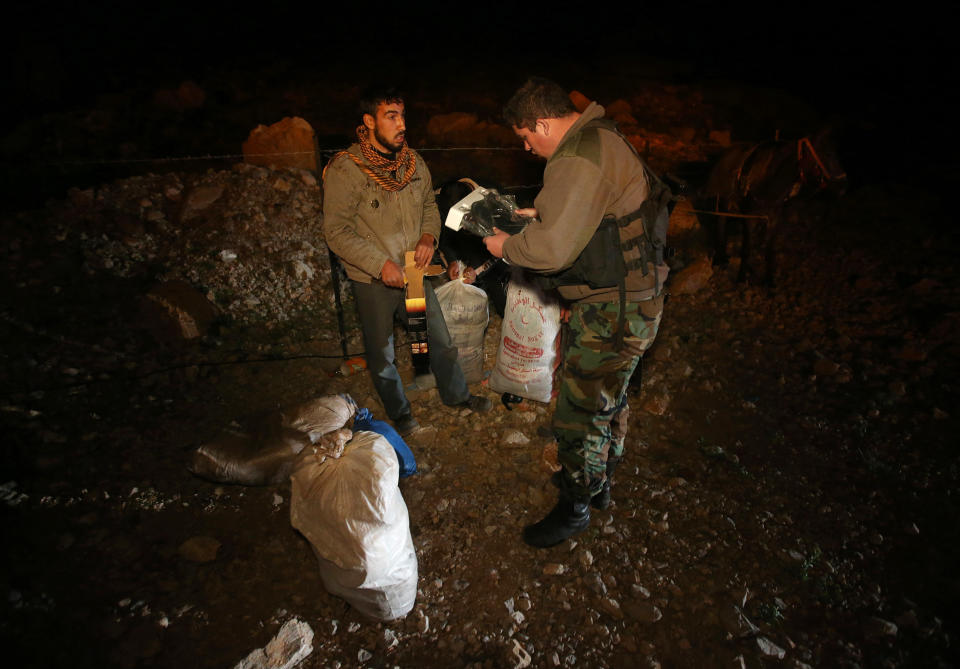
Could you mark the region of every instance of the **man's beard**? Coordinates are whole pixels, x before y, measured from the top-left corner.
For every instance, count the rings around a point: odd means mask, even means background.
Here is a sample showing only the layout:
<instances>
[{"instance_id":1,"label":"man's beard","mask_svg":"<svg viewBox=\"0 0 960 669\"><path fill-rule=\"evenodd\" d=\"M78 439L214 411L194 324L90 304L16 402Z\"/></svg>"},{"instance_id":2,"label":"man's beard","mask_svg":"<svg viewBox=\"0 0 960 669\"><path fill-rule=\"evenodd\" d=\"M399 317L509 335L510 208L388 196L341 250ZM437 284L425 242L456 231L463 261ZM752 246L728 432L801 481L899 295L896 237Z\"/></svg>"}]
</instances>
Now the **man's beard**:
<instances>
[{"instance_id":1,"label":"man's beard","mask_svg":"<svg viewBox=\"0 0 960 669\"><path fill-rule=\"evenodd\" d=\"M374 137L379 144L390 151L395 153L401 149L403 145L402 141L398 144L388 140L382 135L380 133L378 129L374 129Z\"/></svg>"}]
</instances>

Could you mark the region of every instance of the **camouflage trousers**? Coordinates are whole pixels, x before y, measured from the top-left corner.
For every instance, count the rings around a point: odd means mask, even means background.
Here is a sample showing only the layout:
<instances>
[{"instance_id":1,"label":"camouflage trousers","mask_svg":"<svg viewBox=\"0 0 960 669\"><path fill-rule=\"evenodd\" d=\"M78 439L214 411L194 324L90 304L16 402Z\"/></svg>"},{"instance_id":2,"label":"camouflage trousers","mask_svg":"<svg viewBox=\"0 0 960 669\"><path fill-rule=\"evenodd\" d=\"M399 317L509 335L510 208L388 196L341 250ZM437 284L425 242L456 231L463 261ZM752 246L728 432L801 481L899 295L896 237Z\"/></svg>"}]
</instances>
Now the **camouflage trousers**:
<instances>
[{"instance_id":1,"label":"camouflage trousers","mask_svg":"<svg viewBox=\"0 0 960 669\"><path fill-rule=\"evenodd\" d=\"M614 338L619 312L619 303L573 303L565 336L562 378L552 425L553 432L558 441L558 459L564 470L565 486L575 498L599 493L606 478L607 458L620 458L623 454L629 409L626 399L627 385L642 355L652 344L658 331L663 309L663 296L646 301L626 303L624 347L621 351L615 350Z\"/></svg>"}]
</instances>

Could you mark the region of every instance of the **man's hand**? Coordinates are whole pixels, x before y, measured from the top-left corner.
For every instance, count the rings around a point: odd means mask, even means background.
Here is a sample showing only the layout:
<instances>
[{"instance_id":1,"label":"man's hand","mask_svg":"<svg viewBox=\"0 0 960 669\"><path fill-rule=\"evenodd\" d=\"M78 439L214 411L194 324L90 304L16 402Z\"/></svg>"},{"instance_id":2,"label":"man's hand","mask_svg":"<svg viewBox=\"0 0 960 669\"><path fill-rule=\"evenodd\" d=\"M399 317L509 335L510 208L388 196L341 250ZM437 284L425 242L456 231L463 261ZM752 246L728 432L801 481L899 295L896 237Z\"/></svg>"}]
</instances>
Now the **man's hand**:
<instances>
[{"instance_id":1,"label":"man's hand","mask_svg":"<svg viewBox=\"0 0 960 669\"><path fill-rule=\"evenodd\" d=\"M462 273L464 283L471 284L476 280L476 270L466 265L461 261L458 260L451 263L448 269L448 277L452 280L456 279L461 276Z\"/></svg>"},{"instance_id":2,"label":"man's hand","mask_svg":"<svg viewBox=\"0 0 960 669\"><path fill-rule=\"evenodd\" d=\"M503 258L503 243L512 236L494 227L494 235L483 238L483 241L486 246L488 251L494 256L498 258Z\"/></svg>"},{"instance_id":3,"label":"man's hand","mask_svg":"<svg viewBox=\"0 0 960 669\"><path fill-rule=\"evenodd\" d=\"M531 207L529 208L519 208L515 211L518 215L525 216L531 218L539 218L538 209Z\"/></svg>"},{"instance_id":4,"label":"man's hand","mask_svg":"<svg viewBox=\"0 0 960 669\"><path fill-rule=\"evenodd\" d=\"M405 275L403 269L393 261L388 259L384 264L381 270L381 279L384 284L390 287L399 288L403 288L405 284Z\"/></svg>"},{"instance_id":5,"label":"man's hand","mask_svg":"<svg viewBox=\"0 0 960 669\"><path fill-rule=\"evenodd\" d=\"M434 250L434 239L431 234L423 233L415 248L415 253L414 257L416 266L421 269L427 266L433 258Z\"/></svg>"}]
</instances>

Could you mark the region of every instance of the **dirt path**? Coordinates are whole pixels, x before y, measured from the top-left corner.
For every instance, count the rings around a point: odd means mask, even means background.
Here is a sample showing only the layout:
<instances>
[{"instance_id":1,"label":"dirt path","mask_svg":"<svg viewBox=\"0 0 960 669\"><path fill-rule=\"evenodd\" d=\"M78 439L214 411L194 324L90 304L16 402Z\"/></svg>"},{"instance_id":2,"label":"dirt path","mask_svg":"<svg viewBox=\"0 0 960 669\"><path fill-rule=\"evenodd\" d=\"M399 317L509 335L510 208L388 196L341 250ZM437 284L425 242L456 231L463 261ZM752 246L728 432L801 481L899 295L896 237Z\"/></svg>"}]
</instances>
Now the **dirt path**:
<instances>
[{"instance_id":1,"label":"dirt path","mask_svg":"<svg viewBox=\"0 0 960 669\"><path fill-rule=\"evenodd\" d=\"M611 510L595 513L590 531L558 547L536 552L519 542L519 529L547 511L555 494L539 464L550 407L529 402L481 416L442 407L432 390L412 394L425 429L410 441L421 471L401 483L419 559L419 592L414 612L394 623L372 623L324 591L309 544L289 526L290 486L250 488L204 483L183 469L190 447L235 417L327 393L348 392L363 406L379 410L366 376L330 376L331 362L318 358L188 367L125 381L95 378L73 388L7 395L3 521L5 530L3 635L22 666L229 667L271 638L283 622L296 616L314 629L314 651L303 666L516 666L514 639L531 655L533 666L946 666L955 659L955 519L958 472L952 450L957 298L953 264L935 264L921 275L907 257L897 266L873 249L845 250L823 224L808 222L796 227L789 243L802 252L783 269L778 293L731 285L732 268L699 293L671 297L658 341L645 362L643 388L633 388L628 460L617 477ZM185 557L184 541L210 536L220 547L208 563ZM54 346L7 323L8 350ZM486 343L492 361L499 325L494 319ZM309 354L318 343L291 344L288 353ZM54 342L66 361L70 344Z\"/></svg>"}]
</instances>

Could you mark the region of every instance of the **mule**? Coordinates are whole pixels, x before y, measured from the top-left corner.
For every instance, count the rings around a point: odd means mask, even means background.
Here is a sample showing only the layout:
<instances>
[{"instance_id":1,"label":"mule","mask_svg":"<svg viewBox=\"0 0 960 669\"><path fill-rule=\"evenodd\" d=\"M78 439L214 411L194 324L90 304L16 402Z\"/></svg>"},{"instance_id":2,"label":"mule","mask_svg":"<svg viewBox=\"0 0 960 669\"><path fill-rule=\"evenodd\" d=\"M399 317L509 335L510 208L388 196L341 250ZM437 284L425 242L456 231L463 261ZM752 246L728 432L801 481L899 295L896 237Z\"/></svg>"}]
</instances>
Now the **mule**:
<instances>
[{"instance_id":1,"label":"mule","mask_svg":"<svg viewBox=\"0 0 960 669\"><path fill-rule=\"evenodd\" d=\"M829 129L825 129L812 136L793 141L775 141L734 147L723 154L710 171L705 187L700 192L698 206L702 220L711 219L714 232L714 265L720 266L728 264L727 248L728 224L733 221L742 222L741 261L737 277L737 283L745 282L750 274L756 275L751 260L756 248L762 248L764 256L764 271L758 278L768 286L773 286L776 267L776 243L785 205L792 201L805 199L824 192L841 195L846 189L846 174L841 166ZM707 210L718 213L708 215Z\"/></svg>"}]
</instances>

